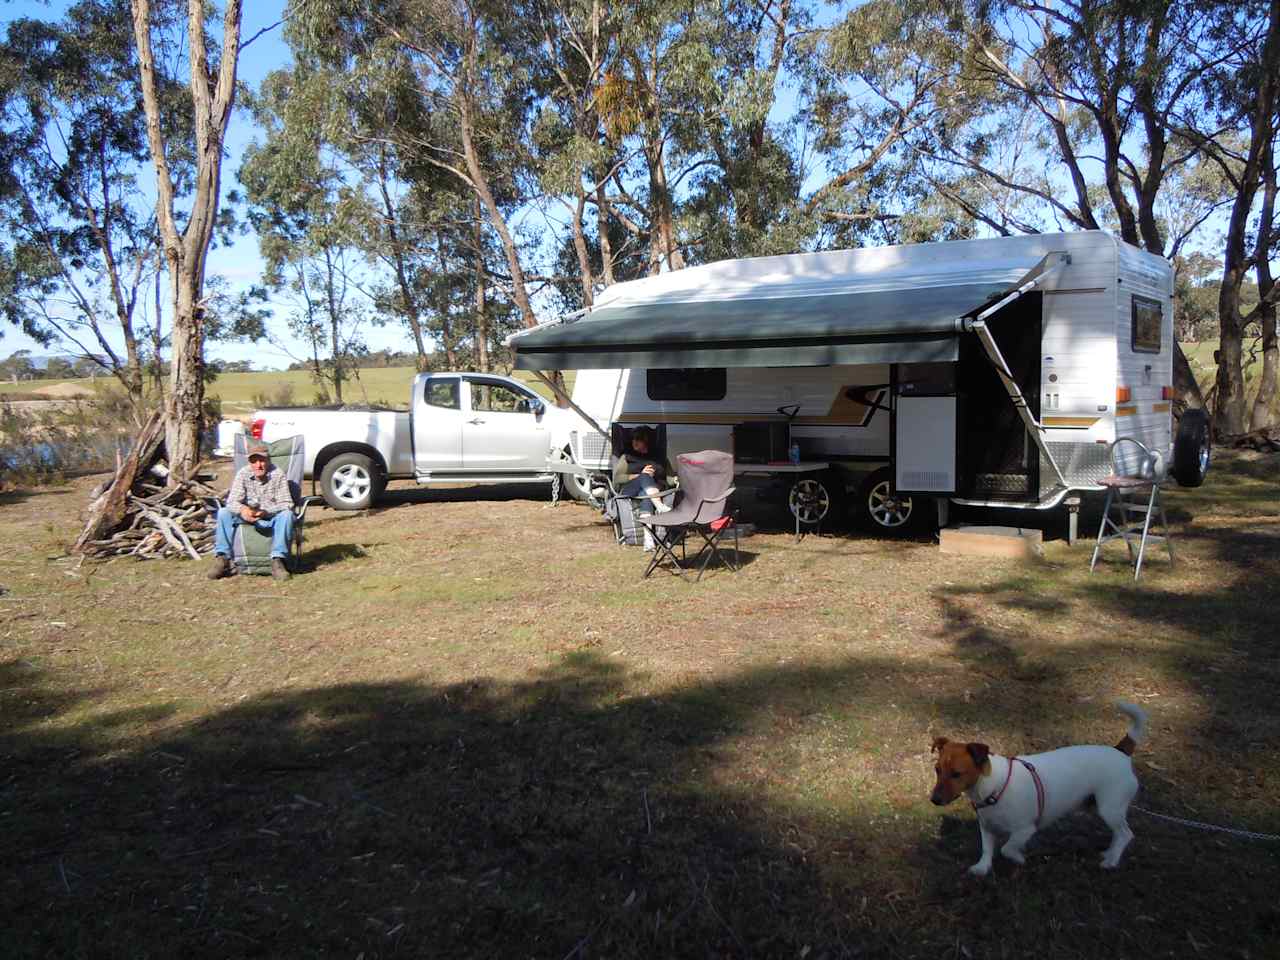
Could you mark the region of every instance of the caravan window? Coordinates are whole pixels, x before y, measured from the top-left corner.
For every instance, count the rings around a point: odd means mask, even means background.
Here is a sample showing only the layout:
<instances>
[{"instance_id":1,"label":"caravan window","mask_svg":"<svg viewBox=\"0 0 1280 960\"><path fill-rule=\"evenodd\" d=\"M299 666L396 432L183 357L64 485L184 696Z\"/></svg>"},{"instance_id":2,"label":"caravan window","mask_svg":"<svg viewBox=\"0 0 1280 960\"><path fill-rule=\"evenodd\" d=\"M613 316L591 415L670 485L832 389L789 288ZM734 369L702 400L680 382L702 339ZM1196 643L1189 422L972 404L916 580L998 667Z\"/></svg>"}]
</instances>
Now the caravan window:
<instances>
[{"instance_id":1,"label":"caravan window","mask_svg":"<svg viewBox=\"0 0 1280 960\"><path fill-rule=\"evenodd\" d=\"M724 368L683 368L679 369L648 369L646 385L648 398L655 401L713 401L725 399L726 391L726 372Z\"/></svg>"},{"instance_id":2,"label":"caravan window","mask_svg":"<svg viewBox=\"0 0 1280 960\"><path fill-rule=\"evenodd\" d=\"M1133 352L1158 353L1162 350L1162 304L1158 301L1134 295L1132 299L1132 312L1131 345Z\"/></svg>"}]
</instances>

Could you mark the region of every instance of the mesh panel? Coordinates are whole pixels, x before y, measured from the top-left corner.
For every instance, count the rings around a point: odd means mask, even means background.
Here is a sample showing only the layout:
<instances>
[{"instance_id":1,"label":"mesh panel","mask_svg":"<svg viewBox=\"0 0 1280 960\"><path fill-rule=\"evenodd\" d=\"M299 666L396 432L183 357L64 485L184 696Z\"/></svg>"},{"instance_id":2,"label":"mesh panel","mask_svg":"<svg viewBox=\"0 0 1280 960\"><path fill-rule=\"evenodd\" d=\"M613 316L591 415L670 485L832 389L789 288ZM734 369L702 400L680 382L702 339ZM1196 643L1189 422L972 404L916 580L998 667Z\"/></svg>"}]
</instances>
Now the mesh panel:
<instances>
[{"instance_id":1,"label":"mesh panel","mask_svg":"<svg viewBox=\"0 0 1280 960\"><path fill-rule=\"evenodd\" d=\"M593 431L581 436L575 431L571 433L571 445L577 452L577 461L582 464L602 464L607 466L610 452L608 439Z\"/></svg>"},{"instance_id":2,"label":"mesh panel","mask_svg":"<svg viewBox=\"0 0 1280 960\"><path fill-rule=\"evenodd\" d=\"M993 493L1025 496L1027 492L1028 479L1026 474L976 474L974 483L975 489L984 493Z\"/></svg>"}]
</instances>

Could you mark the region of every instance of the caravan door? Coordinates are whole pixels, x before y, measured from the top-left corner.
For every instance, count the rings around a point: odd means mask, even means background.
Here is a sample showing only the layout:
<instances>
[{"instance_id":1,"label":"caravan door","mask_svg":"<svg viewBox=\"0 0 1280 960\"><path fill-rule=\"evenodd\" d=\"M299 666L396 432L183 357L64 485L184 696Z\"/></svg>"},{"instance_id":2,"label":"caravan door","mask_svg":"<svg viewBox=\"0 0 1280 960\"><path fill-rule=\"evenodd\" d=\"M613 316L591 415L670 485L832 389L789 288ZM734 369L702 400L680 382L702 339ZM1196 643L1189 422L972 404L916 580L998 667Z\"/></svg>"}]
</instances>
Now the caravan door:
<instances>
[{"instance_id":1,"label":"caravan door","mask_svg":"<svg viewBox=\"0 0 1280 960\"><path fill-rule=\"evenodd\" d=\"M896 493L946 495L956 493L958 474L957 438L958 434L957 364L952 363L895 364L892 373L893 416L891 423L891 455L895 471L894 486Z\"/></svg>"},{"instance_id":2,"label":"caravan door","mask_svg":"<svg viewBox=\"0 0 1280 960\"><path fill-rule=\"evenodd\" d=\"M961 445L959 496L982 501L1033 502L1039 498L1040 454L1006 388L976 336L968 335L961 337L958 388L961 405L960 431ZM1043 294L1038 291L1026 293L986 319L987 326L1035 421L1040 419L1042 318Z\"/></svg>"}]
</instances>

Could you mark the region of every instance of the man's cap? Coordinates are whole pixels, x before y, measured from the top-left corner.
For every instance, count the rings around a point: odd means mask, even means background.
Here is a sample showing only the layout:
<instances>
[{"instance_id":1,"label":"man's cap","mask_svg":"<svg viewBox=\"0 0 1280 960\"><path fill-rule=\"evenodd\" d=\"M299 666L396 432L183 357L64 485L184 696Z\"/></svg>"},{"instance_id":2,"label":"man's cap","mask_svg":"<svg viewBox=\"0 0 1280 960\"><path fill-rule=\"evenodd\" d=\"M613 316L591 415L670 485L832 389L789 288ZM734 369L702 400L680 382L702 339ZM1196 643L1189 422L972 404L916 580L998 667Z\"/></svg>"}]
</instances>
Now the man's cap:
<instances>
[{"instance_id":1,"label":"man's cap","mask_svg":"<svg viewBox=\"0 0 1280 960\"><path fill-rule=\"evenodd\" d=\"M258 456L268 459L270 454L269 448L266 444L260 443L249 444L247 451L247 457L251 459Z\"/></svg>"}]
</instances>

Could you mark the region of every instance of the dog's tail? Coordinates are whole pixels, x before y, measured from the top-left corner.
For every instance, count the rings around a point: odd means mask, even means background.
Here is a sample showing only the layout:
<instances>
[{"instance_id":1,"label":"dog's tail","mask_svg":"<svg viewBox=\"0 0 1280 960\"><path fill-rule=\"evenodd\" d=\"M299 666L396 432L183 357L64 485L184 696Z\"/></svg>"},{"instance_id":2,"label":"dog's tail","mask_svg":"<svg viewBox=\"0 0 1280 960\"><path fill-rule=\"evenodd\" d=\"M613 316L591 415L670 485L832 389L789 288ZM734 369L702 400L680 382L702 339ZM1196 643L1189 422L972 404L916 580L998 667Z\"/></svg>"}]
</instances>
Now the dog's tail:
<instances>
[{"instance_id":1,"label":"dog's tail","mask_svg":"<svg viewBox=\"0 0 1280 960\"><path fill-rule=\"evenodd\" d=\"M1116 707L1130 719L1130 726L1125 736L1115 745L1116 749L1127 755L1132 756L1137 745L1145 739L1147 723L1147 715L1141 708L1134 704L1117 700Z\"/></svg>"}]
</instances>

